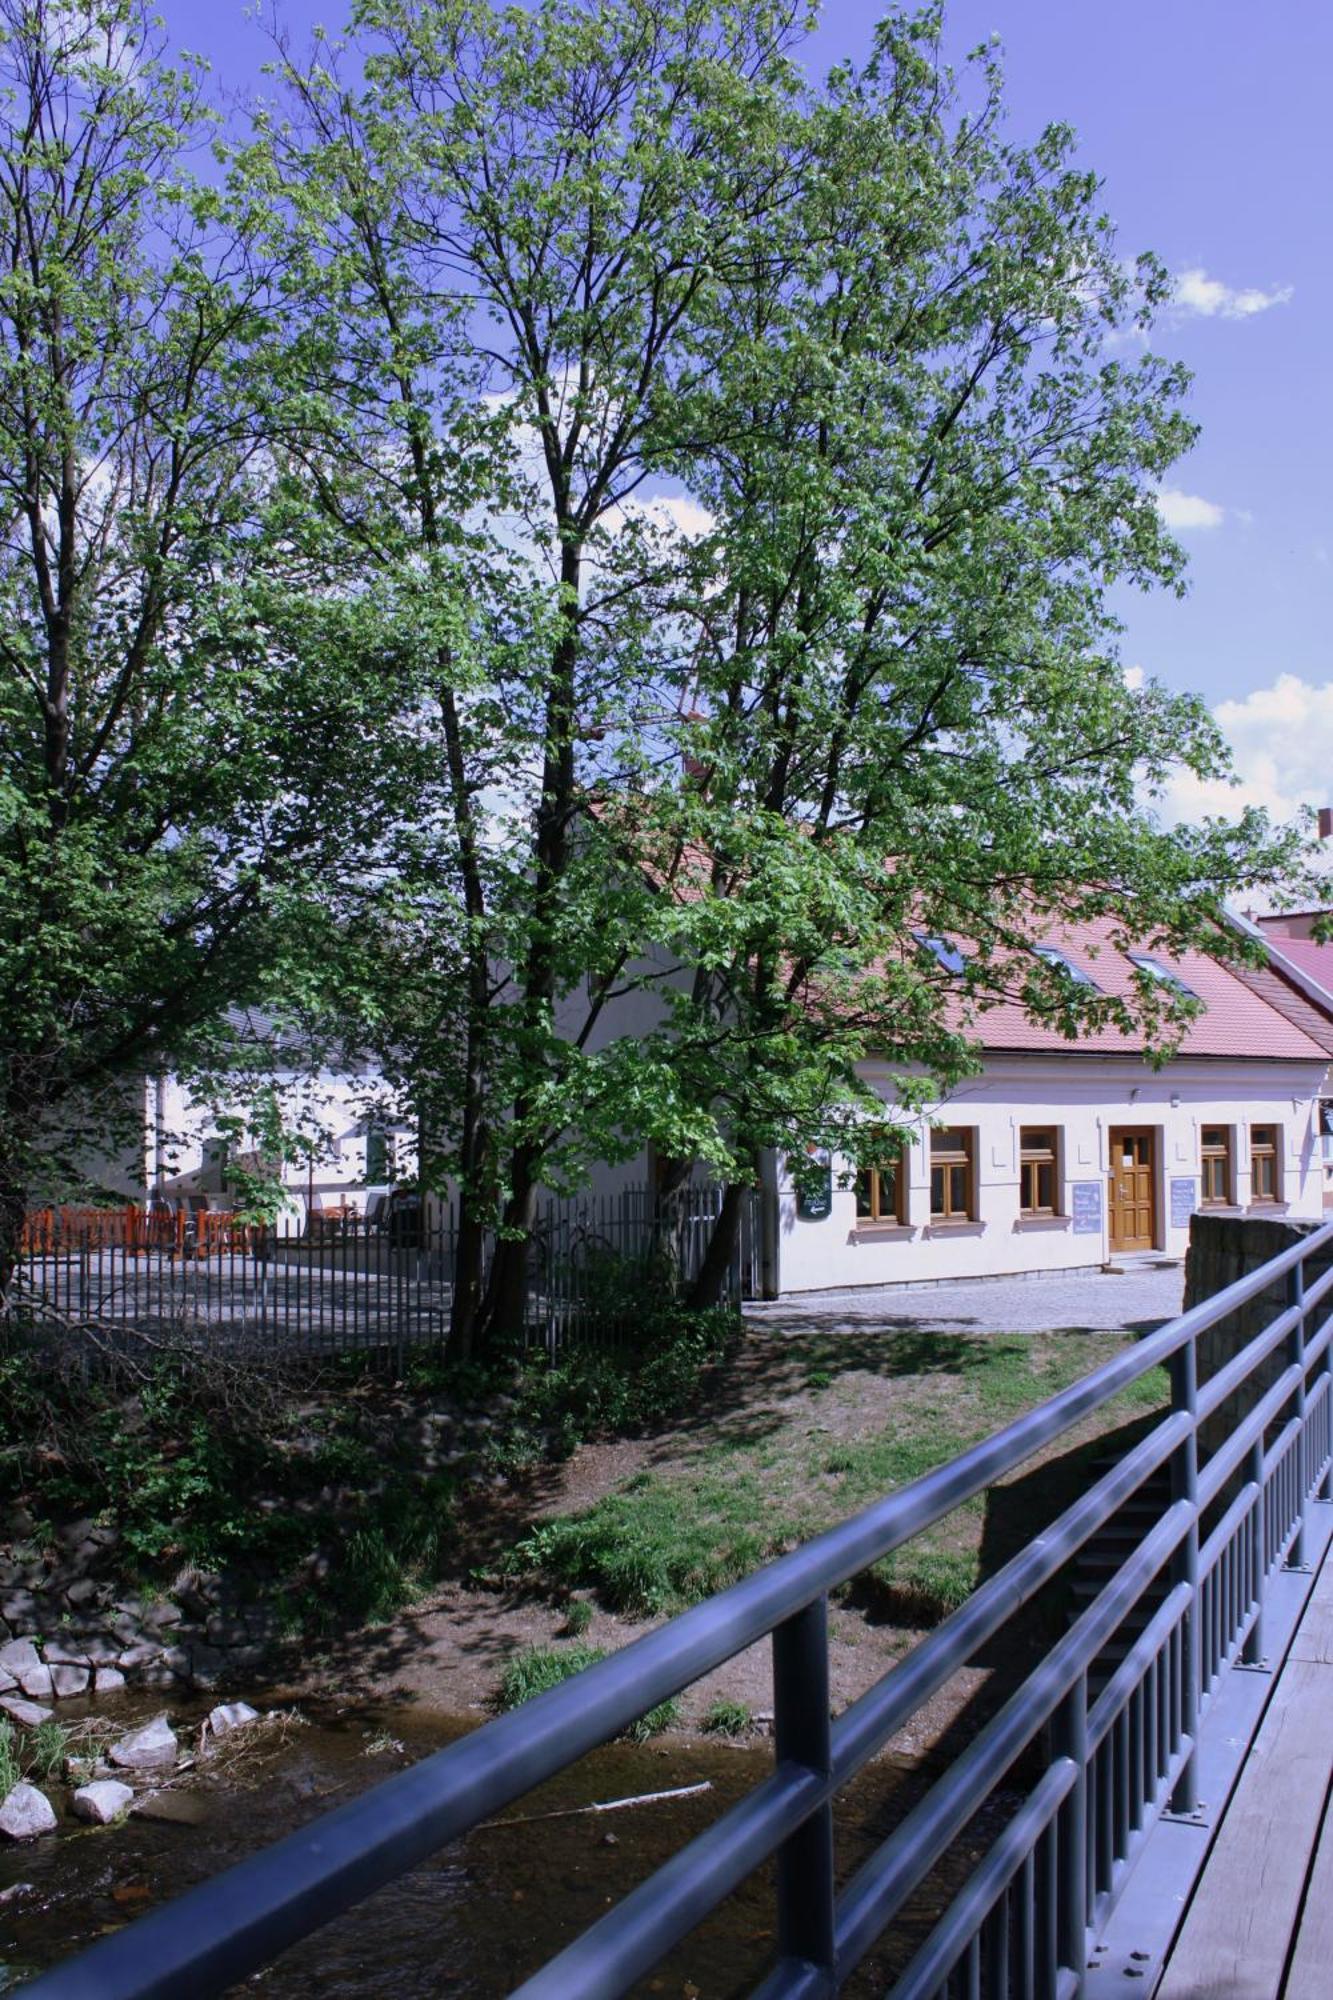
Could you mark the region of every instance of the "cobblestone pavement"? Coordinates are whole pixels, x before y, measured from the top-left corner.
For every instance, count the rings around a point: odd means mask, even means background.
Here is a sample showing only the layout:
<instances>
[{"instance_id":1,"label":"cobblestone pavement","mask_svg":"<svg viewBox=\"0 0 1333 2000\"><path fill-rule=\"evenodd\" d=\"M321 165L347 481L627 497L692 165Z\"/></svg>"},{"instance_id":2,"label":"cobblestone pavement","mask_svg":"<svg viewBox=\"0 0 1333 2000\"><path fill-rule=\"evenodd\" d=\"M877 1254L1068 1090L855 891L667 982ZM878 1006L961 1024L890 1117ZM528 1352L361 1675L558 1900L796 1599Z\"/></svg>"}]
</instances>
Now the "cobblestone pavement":
<instances>
[{"instance_id":1,"label":"cobblestone pavement","mask_svg":"<svg viewBox=\"0 0 1333 2000\"><path fill-rule=\"evenodd\" d=\"M1072 1273L1055 1277L982 1279L937 1285L868 1287L800 1295L745 1307L747 1319L793 1333L876 1326L888 1331L928 1327L942 1331L981 1333L1126 1330L1144 1334L1181 1311L1184 1265L1149 1265L1115 1273Z\"/></svg>"}]
</instances>

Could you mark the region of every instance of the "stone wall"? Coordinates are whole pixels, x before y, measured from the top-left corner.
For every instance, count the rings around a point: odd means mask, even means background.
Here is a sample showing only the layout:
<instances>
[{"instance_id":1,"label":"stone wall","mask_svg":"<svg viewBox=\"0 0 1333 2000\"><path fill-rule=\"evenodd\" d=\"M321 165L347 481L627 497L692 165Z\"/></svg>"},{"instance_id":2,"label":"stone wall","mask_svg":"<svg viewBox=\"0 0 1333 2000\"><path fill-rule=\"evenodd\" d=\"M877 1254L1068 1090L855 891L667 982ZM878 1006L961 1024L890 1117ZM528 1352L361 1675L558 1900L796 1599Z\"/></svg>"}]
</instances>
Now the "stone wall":
<instances>
[{"instance_id":1,"label":"stone wall","mask_svg":"<svg viewBox=\"0 0 1333 2000\"><path fill-rule=\"evenodd\" d=\"M1186 1264L1184 1310L1200 1304L1315 1232L1322 1224L1311 1221L1253 1215L1194 1213ZM1284 1276L1202 1336L1198 1345L1199 1382L1206 1382L1287 1305L1287 1281ZM1285 1346L1279 1347L1203 1427L1200 1440L1206 1457L1254 1406L1286 1366ZM1323 1252L1306 1267L1306 1287L1333 1262L1333 1251Z\"/></svg>"}]
</instances>

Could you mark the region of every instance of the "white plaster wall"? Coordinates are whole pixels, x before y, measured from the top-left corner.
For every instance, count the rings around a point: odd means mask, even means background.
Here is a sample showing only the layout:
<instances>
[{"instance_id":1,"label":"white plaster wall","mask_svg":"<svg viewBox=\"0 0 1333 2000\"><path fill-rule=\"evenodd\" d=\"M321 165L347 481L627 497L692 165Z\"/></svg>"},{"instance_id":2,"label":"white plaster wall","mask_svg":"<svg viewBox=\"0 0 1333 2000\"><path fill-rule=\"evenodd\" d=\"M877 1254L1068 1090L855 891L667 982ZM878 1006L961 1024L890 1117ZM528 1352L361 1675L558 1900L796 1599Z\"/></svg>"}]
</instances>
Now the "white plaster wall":
<instances>
[{"instance_id":1,"label":"white plaster wall","mask_svg":"<svg viewBox=\"0 0 1333 2000\"><path fill-rule=\"evenodd\" d=\"M782 1292L1098 1267L1109 1258L1108 1150L1111 1127L1152 1127L1157 1133L1157 1247L1172 1257L1185 1256L1188 1220L1172 1219L1172 1182L1192 1181L1196 1204L1200 1185L1200 1128L1205 1123L1231 1126L1237 1206L1249 1204L1249 1126L1270 1123L1281 1129L1283 1211L1295 1217L1323 1218L1323 1168L1315 1113L1324 1070L1314 1065L1183 1061L1158 1074L1138 1063L1108 1064L1105 1058L1014 1058L995 1062L928 1115L935 1123L974 1128L977 1194L975 1222L931 1225L928 1121L921 1122L910 1145L906 1227L858 1222L853 1187L838 1185L851 1163L834 1160L833 1212L821 1221L801 1217L785 1162L779 1168L780 1281ZM1019 1215L1019 1133L1022 1126L1052 1126L1061 1133L1060 1216L1033 1221ZM1074 1183L1095 1184L1100 1190L1100 1227L1088 1233L1074 1227ZM893 1093L886 1072L867 1064L865 1073L891 1105Z\"/></svg>"},{"instance_id":2,"label":"white plaster wall","mask_svg":"<svg viewBox=\"0 0 1333 2000\"><path fill-rule=\"evenodd\" d=\"M310 1140L312 1158L283 1166L282 1182L297 1198L313 1198L316 1208L343 1202L362 1208L367 1187L367 1130L372 1118L392 1137L390 1181L410 1180L417 1170L417 1136L402 1106L392 1103L377 1073L322 1071L313 1076L279 1075L273 1080L284 1125ZM205 1101L195 1096L174 1076L162 1085L160 1123L154 1083L147 1086L149 1136L146 1180L149 1188L175 1200L205 1194L213 1206L229 1205L218 1168L209 1164L209 1137L216 1133L218 1117L246 1113L246 1100ZM247 1165L245 1146L233 1150Z\"/></svg>"}]
</instances>

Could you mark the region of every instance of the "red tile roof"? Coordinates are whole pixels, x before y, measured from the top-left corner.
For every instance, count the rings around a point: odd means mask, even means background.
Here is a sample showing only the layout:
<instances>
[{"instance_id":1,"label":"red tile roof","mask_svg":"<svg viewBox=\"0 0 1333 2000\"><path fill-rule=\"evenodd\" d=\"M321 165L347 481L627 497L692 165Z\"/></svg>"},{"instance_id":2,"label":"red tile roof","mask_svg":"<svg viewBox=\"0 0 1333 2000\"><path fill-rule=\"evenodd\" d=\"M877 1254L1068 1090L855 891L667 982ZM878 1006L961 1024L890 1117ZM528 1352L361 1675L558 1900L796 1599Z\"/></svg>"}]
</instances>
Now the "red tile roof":
<instances>
[{"instance_id":1,"label":"red tile roof","mask_svg":"<svg viewBox=\"0 0 1333 2000\"><path fill-rule=\"evenodd\" d=\"M1272 949L1333 996L1333 944L1320 944L1306 938L1294 938L1283 935L1269 935L1268 941Z\"/></svg>"},{"instance_id":2,"label":"red tile roof","mask_svg":"<svg viewBox=\"0 0 1333 2000\"><path fill-rule=\"evenodd\" d=\"M1241 975L1200 951L1188 951L1178 956L1144 946L1144 953L1176 972L1204 1004L1204 1011L1186 1027L1179 1046L1180 1055L1277 1060L1327 1061L1332 1040L1316 1039L1317 1016L1312 1008L1303 1023ZM1114 1025L1082 1028L1074 1040L1030 1015L1016 997L988 1008L964 1024L962 1003L953 1003L954 1022L988 1051L1142 1054L1146 1044L1142 1032L1127 1035ZM1133 1001L1138 993L1133 964L1114 942L1116 926L1109 918L1077 923L1034 926L1033 945L1050 944L1061 951L1108 995Z\"/></svg>"},{"instance_id":3,"label":"red tile roof","mask_svg":"<svg viewBox=\"0 0 1333 2000\"><path fill-rule=\"evenodd\" d=\"M1237 975L1241 981L1287 1020L1300 1028L1333 1055L1333 1016L1322 1011L1300 991L1285 980L1279 971L1270 967L1261 970L1248 967L1238 968Z\"/></svg>"}]
</instances>

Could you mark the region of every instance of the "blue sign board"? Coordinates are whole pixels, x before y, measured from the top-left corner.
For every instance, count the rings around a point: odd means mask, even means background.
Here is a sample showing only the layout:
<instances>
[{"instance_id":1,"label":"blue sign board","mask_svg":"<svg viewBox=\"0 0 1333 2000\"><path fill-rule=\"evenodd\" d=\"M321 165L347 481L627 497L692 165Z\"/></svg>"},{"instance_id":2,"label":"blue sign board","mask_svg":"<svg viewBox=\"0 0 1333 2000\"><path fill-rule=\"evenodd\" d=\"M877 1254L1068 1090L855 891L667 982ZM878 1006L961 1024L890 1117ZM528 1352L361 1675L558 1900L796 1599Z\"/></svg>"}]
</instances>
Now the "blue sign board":
<instances>
[{"instance_id":1,"label":"blue sign board","mask_svg":"<svg viewBox=\"0 0 1333 2000\"><path fill-rule=\"evenodd\" d=\"M1197 1184L1194 1178L1173 1178L1170 1183L1170 1219L1172 1227L1188 1227L1193 1213L1197 1205Z\"/></svg>"},{"instance_id":2,"label":"blue sign board","mask_svg":"<svg viewBox=\"0 0 1333 2000\"><path fill-rule=\"evenodd\" d=\"M1099 1180L1072 1183L1072 1226L1074 1234L1091 1233L1100 1234L1102 1230L1102 1185Z\"/></svg>"}]
</instances>

